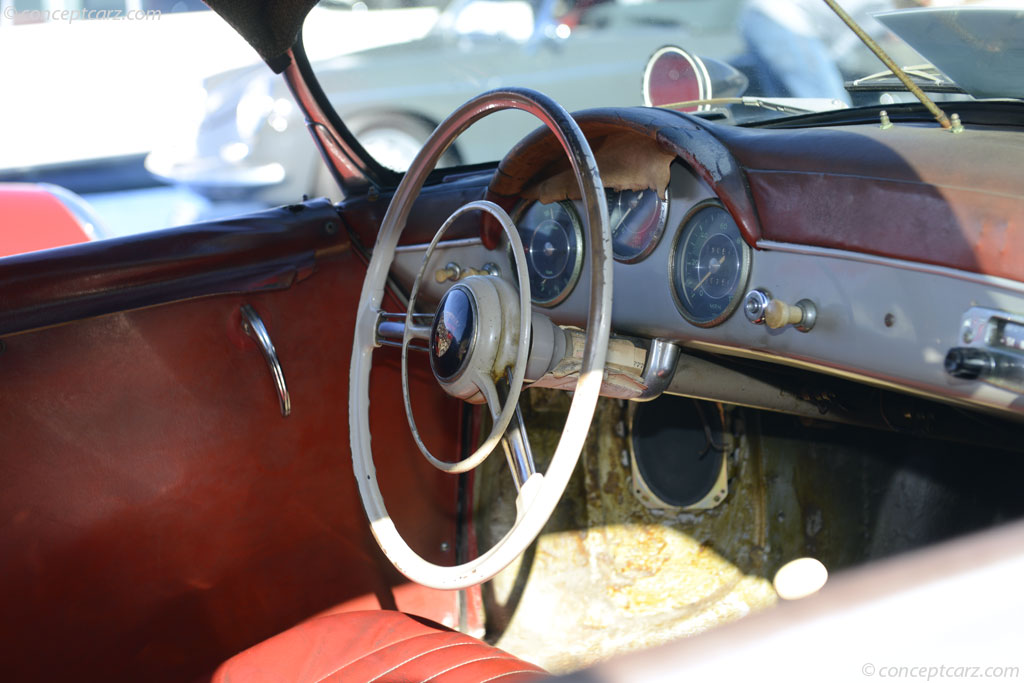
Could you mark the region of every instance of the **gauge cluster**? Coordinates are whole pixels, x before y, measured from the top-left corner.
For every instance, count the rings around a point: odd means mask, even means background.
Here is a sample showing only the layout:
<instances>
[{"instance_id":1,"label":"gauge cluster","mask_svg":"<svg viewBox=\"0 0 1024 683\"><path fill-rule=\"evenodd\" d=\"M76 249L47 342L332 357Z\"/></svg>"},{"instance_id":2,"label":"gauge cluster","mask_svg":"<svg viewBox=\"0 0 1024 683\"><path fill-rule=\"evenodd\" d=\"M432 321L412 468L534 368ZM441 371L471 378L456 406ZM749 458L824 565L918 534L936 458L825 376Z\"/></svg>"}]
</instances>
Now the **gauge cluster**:
<instances>
[{"instance_id":1,"label":"gauge cluster","mask_svg":"<svg viewBox=\"0 0 1024 683\"><path fill-rule=\"evenodd\" d=\"M670 382L670 392L687 393L693 380L710 388L715 365L732 373L732 360L720 363L704 355L783 365L912 392L926 391L941 399L1023 415L1020 390L983 362L996 351L972 347L989 336L964 334L963 311L979 308L997 311L999 320L1024 315L1024 283L1013 277L1013 260L966 227L979 226L994 195L980 175L959 189L943 229L965 240L922 251L885 232L892 221L911 223L920 203L933 198L928 180L908 188L907 202L895 202L889 211L861 201L850 212L828 202L830 193L876 198L907 172L881 163L893 149L935 174L940 167L934 155L921 153L923 129L905 128L879 147L871 127L821 133L819 143L842 137L841 166L820 165L811 147L793 153L790 139L778 131L718 128L651 109L586 115L605 189L599 195L610 222L608 237L613 304L609 322L614 333L624 339L650 341L643 371L666 378L670 344L691 359ZM428 244L402 244L396 251L396 280L408 288L421 270L435 275L424 280L429 297L439 299L462 276L489 273L515 284L515 267L528 268L535 313L564 328L587 326L595 271L591 256L595 248L581 201L578 186L557 145L544 133L525 139L494 173L451 178L453 186L436 190L453 204L484 196L504 207L519 198L510 213L527 252L518 264L509 262L497 223L480 219L478 237L471 222L421 265ZM1020 347L1021 331L1008 324L1002 349ZM423 236L442 216L417 217ZM637 389L627 383L608 386L618 396ZM788 402L792 397L785 391L764 400ZM794 202L810 203L814 211L796 212ZM734 147L757 164L732 158ZM716 387L701 393L702 397L725 396ZM869 151L857 157L856 139ZM746 398L746 386L728 394Z\"/></svg>"},{"instance_id":2,"label":"gauge cluster","mask_svg":"<svg viewBox=\"0 0 1024 683\"><path fill-rule=\"evenodd\" d=\"M923 389L939 398L1023 415L1020 390L983 362L998 351L973 347L988 336L964 334L963 311L979 308L997 311L1000 320L1023 315L1024 288L1010 256L993 248L980 229L994 196L989 175L975 175L949 199L940 229L963 239L928 250L889 233L892 221L913 224L913 212L934 199L932 182L941 176L941 162L923 142L924 129L911 127L894 132L880 145L874 127L820 131L809 141L779 132L723 127L650 110L618 110L581 116L603 176L605 209L610 222L607 249L611 256L612 331L621 338L651 340L645 371L658 374L670 343L694 360L675 376L669 390L686 394L692 381L711 381L703 369L704 355L795 367L917 393ZM521 199L512 215L527 247L535 310L561 327L585 327L590 309L591 282L601 280L590 257L595 249L581 200L549 201L580 195L575 179L550 135L539 133L523 141L489 180L486 195L505 206L511 197ZM829 196L881 197L894 184L907 179L906 168L883 164L893 150L933 174L923 180L914 173L905 200L881 207L861 201L849 212ZM821 162L813 144L841 143L835 165ZM500 238L495 225L484 223L480 249L492 248ZM509 275L505 254L474 254L473 264L499 260L503 277ZM1003 352L1024 334L1008 323ZM985 139L972 150L984 156ZM801 201L814 211L794 210ZM717 387L702 396L722 396Z\"/></svg>"},{"instance_id":3,"label":"gauge cluster","mask_svg":"<svg viewBox=\"0 0 1024 683\"><path fill-rule=\"evenodd\" d=\"M522 204L515 214L515 221L522 240L528 263L533 304L547 307L556 306L571 293L579 278L585 252L582 226L578 211L573 203L566 201L547 203L536 201ZM658 244L667 223L669 202L652 190L605 190L612 236L613 257L622 263L636 263L646 258Z\"/></svg>"},{"instance_id":4,"label":"gauge cluster","mask_svg":"<svg viewBox=\"0 0 1024 683\"><path fill-rule=\"evenodd\" d=\"M751 267L751 251L732 216L716 199L703 199L689 207L673 235L667 276L676 308L686 321L700 327L714 327L729 318L743 298ZM537 201L522 204L516 214L516 224L523 242L528 264L533 300L537 306L555 307L570 295L580 276L585 255L583 230L578 210L572 202L564 201L545 204ZM668 223L670 201L652 190L618 190L608 188L606 192L614 259L633 268L649 257L659 244ZM644 271L664 273L646 266Z\"/></svg>"}]
</instances>

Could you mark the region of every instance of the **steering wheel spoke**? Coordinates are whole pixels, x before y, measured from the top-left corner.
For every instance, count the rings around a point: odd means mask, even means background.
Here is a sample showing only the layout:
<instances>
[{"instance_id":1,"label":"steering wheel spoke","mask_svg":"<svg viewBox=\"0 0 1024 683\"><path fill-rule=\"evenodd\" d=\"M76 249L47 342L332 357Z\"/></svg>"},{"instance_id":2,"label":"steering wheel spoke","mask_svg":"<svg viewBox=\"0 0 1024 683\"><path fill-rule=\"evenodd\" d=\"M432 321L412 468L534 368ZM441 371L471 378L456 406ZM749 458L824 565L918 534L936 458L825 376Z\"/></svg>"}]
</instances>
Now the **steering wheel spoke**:
<instances>
[{"instance_id":1,"label":"steering wheel spoke","mask_svg":"<svg viewBox=\"0 0 1024 683\"><path fill-rule=\"evenodd\" d=\"M490 411L491 419L496 422L500 418L507 393L507 389L503 394L499 392L497 384L488 377L480 376L473 380Z\"/></svg>"},{"instance_id":2,"label":"steering wheel spoke","mask_svg":"<svg viewBox=\"0 0 1024 683\"><path fill-rule=\"evenodd\" d=\"M506 458L517 492L521 490L528 479L536 473L536 469L530 444L520 408L517 404L514 417L503 438L502 443Z\"/></svg>"},{"instance_id":3,"label":"steering wheel spoke","mask_svg":"<svg viewBox=\"0 0 1024 683\"><path fill-rule=\"evenodd\" d=\"M537 473L528 436L520 407L517 403L511 420L502 437L501 442L516 490L519 492L530 476ZM493 419L497 419L508 400L511 373L507 373L506 378L495 384L488 379L483 382L488 388L481 388L481 392L485 397Z\"/></svg>"},{"instance_id":4,"label":"steering wheel spoke","mask_svg":"<svg viewBox=\"0 0 1024 683\"><path fill-rule=\"evenodd\" d=\"M379 313L376 325L375 343L379 346L387 346L401 348L406 329L405 314L387 312L383 311ZM429 314L414 314L410 328L410 341L429 342L430 326L433 316ZM417 344L409 343L408 348L419 351L429 351L427 344Z\"/></svg>"}]
</instances>

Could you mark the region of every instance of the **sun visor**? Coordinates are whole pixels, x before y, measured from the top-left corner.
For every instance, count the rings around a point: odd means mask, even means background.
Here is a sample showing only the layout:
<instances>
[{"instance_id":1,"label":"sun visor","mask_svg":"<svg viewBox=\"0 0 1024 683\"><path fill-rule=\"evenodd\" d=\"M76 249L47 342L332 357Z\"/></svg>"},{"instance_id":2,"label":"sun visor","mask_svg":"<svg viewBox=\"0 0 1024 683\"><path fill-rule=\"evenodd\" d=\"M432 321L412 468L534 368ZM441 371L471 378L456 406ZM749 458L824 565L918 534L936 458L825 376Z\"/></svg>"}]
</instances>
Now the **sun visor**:
<instances>
[{"instance_id":1,"label":"sun visor","mask_svg":"<svg viewBox=\"0 0 1024 683\"><path fill-rule=\"evenodd\" d=\"M318 0L205 0L208 5L234 28L259 54L277 74L289 66L285 53L294 46L306 16Z\"/></svg>"}]
</instances>

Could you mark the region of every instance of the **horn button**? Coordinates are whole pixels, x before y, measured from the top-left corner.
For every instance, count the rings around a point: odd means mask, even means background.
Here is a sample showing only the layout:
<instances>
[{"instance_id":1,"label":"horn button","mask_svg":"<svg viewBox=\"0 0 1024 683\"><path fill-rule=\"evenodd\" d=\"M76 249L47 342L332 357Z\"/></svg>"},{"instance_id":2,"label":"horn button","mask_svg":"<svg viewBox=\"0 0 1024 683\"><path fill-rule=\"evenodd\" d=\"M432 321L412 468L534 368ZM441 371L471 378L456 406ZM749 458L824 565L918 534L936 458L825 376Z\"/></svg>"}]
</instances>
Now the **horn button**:
<instances>
[{"instance_id":1,"label":"horn button","mask_svg":"<svg viewBox=\"0 0 1024 683\"><path fill-rule=\"evenodd\" d=\"M474 305L469 290L459 287L454 287L447 292L439 304L432 323L429 346L431 367L438 378L443 381L449 381L457 377L462 370L473 345L475 329Z\"/></svg>"},{"instance_id":2,"label":"horn button","mask_svg":"<svg viewBox=\"0 0 1024 683\"><path fill-rule=\"evenodd\" d=\"M506 369L514 365L519 344L519 320L520 310L518 292L511 284L497 277L487 276L469 276L450 288L441 299L431 324L429 346L431 367L436 378L450 395L470 401L482 399L478 395L481 383L492 384L505 376Z\"/></svg>"}]
</instances>

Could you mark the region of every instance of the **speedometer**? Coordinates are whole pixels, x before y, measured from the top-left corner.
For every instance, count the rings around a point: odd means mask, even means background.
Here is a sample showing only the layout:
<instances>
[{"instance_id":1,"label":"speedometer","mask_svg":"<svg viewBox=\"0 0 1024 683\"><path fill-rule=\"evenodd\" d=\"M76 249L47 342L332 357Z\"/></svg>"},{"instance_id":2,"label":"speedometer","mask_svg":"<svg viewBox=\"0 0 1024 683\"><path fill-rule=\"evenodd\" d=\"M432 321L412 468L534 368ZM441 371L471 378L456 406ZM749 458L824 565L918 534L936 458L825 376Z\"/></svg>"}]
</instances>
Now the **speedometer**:
<instances>
[{"instance_id":1,"label":"speedometer","mask_svg":"<svg viewBox=\"0 0 1024 683\"><path fill-rule=\"evenodd\" d=\"M516 222L526 253L533 303L543 306L554 306L568 296L578 279L582 264L583 251L581 222L571 202L559 202L548 204L535 202L528 205L518 214Z\"/></svg>"},{"instance_id":2,"label":"speedometer","mask_svg":"<svg viewBox=\"0 0 1024 683\"><path fill-rule=\"evenodd\" d=\"M718 202L703 202L695 207L684 220L672 252L671 270L674 299L683 317L697 326L710 327L725 321L737 307L742 297L750 269L751 252L731 215Z\"/></svg>"}]
</instances>

